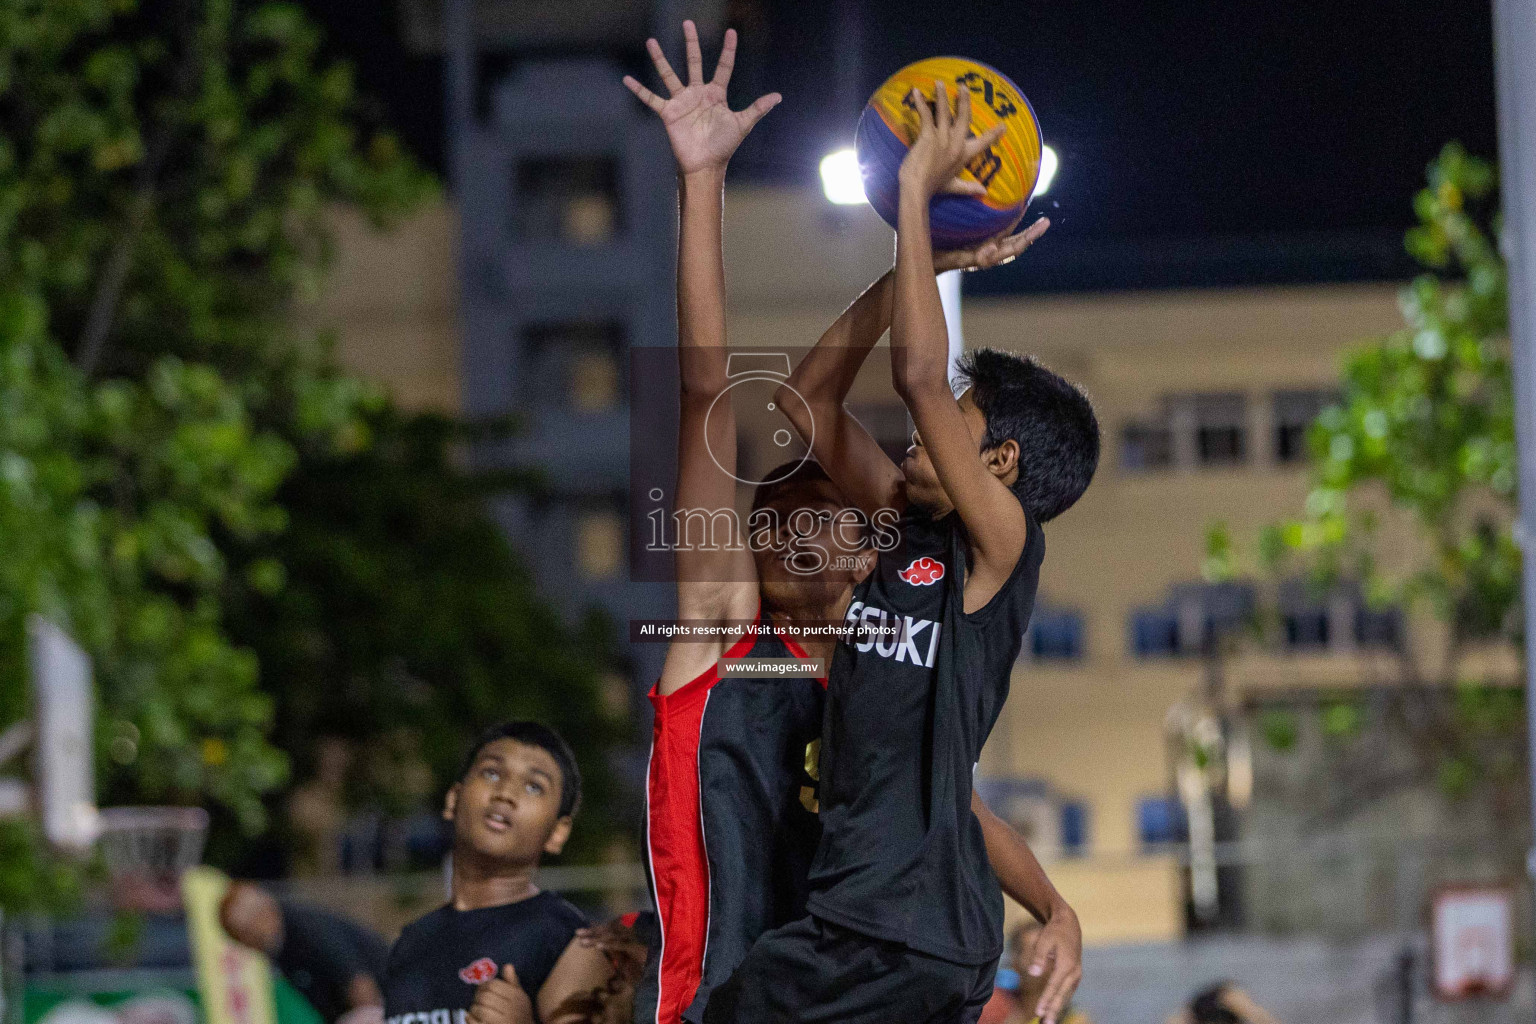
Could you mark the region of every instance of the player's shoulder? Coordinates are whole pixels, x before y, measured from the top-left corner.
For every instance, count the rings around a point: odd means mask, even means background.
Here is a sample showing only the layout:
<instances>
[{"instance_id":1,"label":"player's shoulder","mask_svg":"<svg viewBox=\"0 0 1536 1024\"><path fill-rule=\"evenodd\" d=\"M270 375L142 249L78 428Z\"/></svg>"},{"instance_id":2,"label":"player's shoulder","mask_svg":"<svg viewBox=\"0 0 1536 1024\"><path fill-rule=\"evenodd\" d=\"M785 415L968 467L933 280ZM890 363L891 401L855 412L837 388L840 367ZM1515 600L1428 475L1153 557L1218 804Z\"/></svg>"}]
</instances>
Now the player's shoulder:
<instances>
[{"instance_id":1,"label":"player's shoulder","mask_svg":"<svg viewBox=\"0 0 1536 1024\"><path fill-rule=\"evenodd\" d=\"M430 946L437 942L447 926L447 920L451 913L451 908L447 903L406 924L402 929L391 949L392 958L426 946Z\"/></svg>"},{"instance_id":2,"label":"player's shoulder","mask_svg":"<svg viewBox=\"0 0 1536 1024\"><path fill-rule=\"evenodd\" d=\"M562 928L568 928L573 932L577 929L585 927L591 922L588 916L576 906L557 893L545 891L535 898L540 901L539 911L549 920Z\"/></svg>"}]
</instances>

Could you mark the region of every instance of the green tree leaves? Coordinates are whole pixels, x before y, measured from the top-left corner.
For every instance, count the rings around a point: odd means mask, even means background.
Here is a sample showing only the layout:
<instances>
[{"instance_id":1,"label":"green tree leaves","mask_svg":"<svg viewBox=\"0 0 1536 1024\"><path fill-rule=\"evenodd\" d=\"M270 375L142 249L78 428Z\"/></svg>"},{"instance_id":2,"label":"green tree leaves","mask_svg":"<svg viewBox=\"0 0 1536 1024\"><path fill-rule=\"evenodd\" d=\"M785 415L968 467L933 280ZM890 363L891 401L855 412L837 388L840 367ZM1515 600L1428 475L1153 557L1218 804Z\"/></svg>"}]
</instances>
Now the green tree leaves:
<instances>
[{"instance_id":1,"label":"green tree leaves","mask_svg":"<svg viewBox=\"0 0 1536 1024\"><path fill-rule=\"evenodd\" d=\"M1312 482L1302 516L1268 527L1261 540L1261 557L1272 572L1304 571L1321 587L1349 578L1360 582L1369 601L1430 613L1447 627L1441 663L1424 670L1404 651L1400 712L1420 753L1425 775L1456 796L1479 784L1517 781L1504 744L1488 742L1494 733L1505 739L1522 724L1523 695L1504 680L1471 682L1461 677L1462 658L1476 644L1522 646L1521 557L1512 532L1516 484L1513 380L1509 353L1505 267L1496 245L1500 227L1494 169L1452 143L1432 164L1413 206L1419 222L1406 236L1408 250L1429 269L1400 293L1404 327L1347 355L1342 368L1342 400L1321 415L1309 434ZM1412 525L1416 540L1404 565L1385 570L1378 510L1383 506ZM1321 710L1325 734L1351 736L1361 721L1357 705L1334 701ZM1231 573L1231 543L1218 528L1208 542L1214 564Z\"/></svg>"},{"instance_id":2,"label":"green tree leaves","mask_svg":"<svg viewBox=\"0 0 1536 1024\"><path fill-rule=\"evenodd\" d=\"M23 622L32 611L54 618L88 648L96 665L102 743L101 788L107 802L214 802L250 832L266 825L265 797L288 777L287 758L267 741L275 707L252 650L231 643L225 609L233 594L278 592L286 579L280 559L229 555L289 526L277 492L305 454L355 450L368 441L365 417L383 401L376 390L339 374L317 342L292 336L284 323L295 291L318 280L329 247L322 214L331 203L358 203L379 224L415 206L433 187L427 176L385 136L366 127L345 67L322 58L318 33L296 6L217 0L17 0L0 6L0 707L9 721L26 714Z\"/></svg>"},{"instance_id":3,"label":"green tree leaves","mask_svg":"<svg viewBox=\"0 0 1536 1024\"><path fill-rule=\"evenodd\" d=\"M331 246L326 215L345 203L382 227L417 208L436 186L359 101L350 68L325 56L319 32L297 5L256 0L16 0L0 5L0 724L26 715L23 625L28 612L48 614L89 649L97 669L100 788L104 802L207 803L246 834L266 828L273 795L304 767L318 734L369 740L378 754L352 786L352 798L404 812L448 780L470 732L496 719L538 715L566 731L590 776L593 806L603 803L603 753L619 728L603 714L599 671L612 656L599 623L572 628L545 606L483 505L487 490L455 460L467 434L446 419L398 415L378 388L338 371L324 336L297 336L288 323L295 300L319 290ZM0 907L26 906L27 877L49 892L34 836L0 828L0 854L23 858L10 876L0 871Z\"/></svg>"},{"instance_id":4,"label":"green tree leaves","mask_svg":"<svg viewBox=\"0 0 1536 1024\"><path fill-rule=\"evenodd\" d=\"M1302 517L1273 526L1261 544L1271 566L1281 566L1296 555L1322 584L1346 575L1362 580L1376 601L1428 608L1451 627L1451 661L1467 642L1518 636L1519 559L1509 528L1516 481L1512 377L1508 351L1505 270L1496 246L1495 177L1492 167L1450 144L1429 168L1428 184L1413 203L1420 222L1407 236L1409 251L1435 271L1415 279L1401 294L1404 328L1345 357L1342 403L1324 412L1309 435L1314 482ZM1384 495L1392 508L1411 517L1423 542L1423 554L1411 570L1391 578L1379 569L1376 515L1351 503L1352 496L1368 492Z\"/></svg>"}]
</instances>

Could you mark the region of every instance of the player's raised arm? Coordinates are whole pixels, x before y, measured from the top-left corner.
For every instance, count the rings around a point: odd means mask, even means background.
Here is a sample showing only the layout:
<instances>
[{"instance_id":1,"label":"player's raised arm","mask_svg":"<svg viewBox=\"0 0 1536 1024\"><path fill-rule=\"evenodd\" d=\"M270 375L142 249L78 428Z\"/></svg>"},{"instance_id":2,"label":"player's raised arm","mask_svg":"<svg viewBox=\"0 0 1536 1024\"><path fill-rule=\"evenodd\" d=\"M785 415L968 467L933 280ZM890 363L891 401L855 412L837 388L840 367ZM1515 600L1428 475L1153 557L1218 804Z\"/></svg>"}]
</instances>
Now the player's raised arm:
<instances>
[{"instance_id":1,"label":"player's raised arm","mask_svg":"<svg viewBox=\"0 0 1536 1024\"><path fill-rule=\"evenodd\" d=\"M824 333L781 388L778 404L847 502L872 517L879 508L901 508L905 503L901 472L844 404L859 370L870 351L889 326L893 296L892 273L886 273L861 294ZM790 400L784 393L791 390L802 398L804 404Z\"/></svg>"},{"instance_id":2,"label":"player's raised arm","mask_svg":"<svg viewBox=\"0 0 1536 1024\"><path fill-rule=\"evenodd\" d=\"M803 405L781 394L778 404L804 441L812 442L813 455L849 501L869 514L882 507L900 508L905 504L901 472L869 433L846 408L845 401L868 354L891 325L894 290L894 269L881 276L840 315L796 368L786 384L803 399ZM1016 224L976 247L934 253L935 272L984 269L1008 263L1043 234L1049 222L1041 220L1022 233L1011 234ZM982 188L978 183L956 178L949 190L962 194Z\"/></svg>"},{"instance_id":3,"label":"player's raised arm","mask_svg":"<svg viewBox=\"0 0 1536 1024\"><path fill-rule=\"evenodd\" d=\"M970 94L961 88L953 117L947 85L937 82L934 110L913 90L922 129L900 167L897 259L891 343L893 383L911 413L945 495L962 517L975 556L967 580L967 608L982 605L1008 578L1026 543L1026 522L1023 507L1001 480L986 460L1017 459L1019 447L1011 441L978 456L980 438L974 434L948 382L948 335L936 282L930 228L929 204L935 194L970 160L1001 137L1002 124L978 137L969 137Z\"/></svg>"},{"instance_id":4,"label":"player's raised arm","mask_svg":"<svg viewBox=\"0 0 1536 1024\"><path fill-rule=\"evenodd\" d=\"M725 94L735 60L736 33L727 30L714 77L705 81L697 30L692 21L684 21L688 80L685 84L669 65L656 39L646 44L668 98L664 99L630 76L624 84L661 119L678 166L680 202L679 248L677 273L680 377L679 469L675 508L683 513L696 512L705 528L679 543L676 553L680 617L715 621L751 617L757 600L754 564L741 538L716 529L717 523L734 522L736 426L729 402L714 403L727 384L722 234L723 186L727 161L752 128L781 99L777 93L763 96L743 111L730 111ZM711 664L717 653L698 645L672 645L681 659ZM670 651L664 681L679 672L698 674L694 665L677 665Z\"/></svg>"}]
</instances>

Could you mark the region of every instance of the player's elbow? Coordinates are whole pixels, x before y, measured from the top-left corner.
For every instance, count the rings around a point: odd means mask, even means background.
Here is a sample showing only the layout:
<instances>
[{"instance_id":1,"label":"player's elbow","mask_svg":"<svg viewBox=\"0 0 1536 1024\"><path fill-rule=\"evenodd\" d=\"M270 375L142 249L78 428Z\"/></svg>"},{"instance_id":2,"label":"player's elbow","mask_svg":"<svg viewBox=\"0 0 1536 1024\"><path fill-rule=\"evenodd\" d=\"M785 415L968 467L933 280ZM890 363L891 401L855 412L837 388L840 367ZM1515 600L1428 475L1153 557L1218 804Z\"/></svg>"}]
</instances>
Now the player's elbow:
<instances>
[{"instance_id":1,"label":"player's elbow","mask_svg":"<svg viewBox=\"0 0 1536 1024\"><path fill-rule=\"evenodd\" d=\"M953 395L947 383L947 364L934 360L909 358L901 369L893 375L893 385L903 403L910 409L914 410L929 403L946 399L953 401Z\"/></svg>"},{"instance_id":2,"label":"player's elbow","mask_svg":"<svg viewBox=\"0 0 1536 1024\"><path fill-rule=\"evenodd\" d=\"M681 396L685 399L710 403L727 388L728 381L725 360L718 349L707 347L695 347L684 344L680 347L678 353L679 387Z\"/></svg>"},{"instance_id":3,"label":"player's elbow","mask_svg":"<svg viewBox=\"0 0 1536 1024\"><path fill-rule=\"evenodd\" d=\"M701 373L683 374L680 381L680 395L683 401L693 403L710 404L725 390L727 381L723 374Z\"/></svg>"},{"instance_id":4,"label":"player's elbow","mask_svg":"<svg viewBox=\"0 0 1536 1024\"><path fill-rule=\"evenodd\" d=\"M774 399L775 406L789 421L799 435L803 438L808 437L813 423L813 413L807 399L795 385L795 378L791 377L788 381L779 385L775 392Z\"/></svg>"}]
</instances>

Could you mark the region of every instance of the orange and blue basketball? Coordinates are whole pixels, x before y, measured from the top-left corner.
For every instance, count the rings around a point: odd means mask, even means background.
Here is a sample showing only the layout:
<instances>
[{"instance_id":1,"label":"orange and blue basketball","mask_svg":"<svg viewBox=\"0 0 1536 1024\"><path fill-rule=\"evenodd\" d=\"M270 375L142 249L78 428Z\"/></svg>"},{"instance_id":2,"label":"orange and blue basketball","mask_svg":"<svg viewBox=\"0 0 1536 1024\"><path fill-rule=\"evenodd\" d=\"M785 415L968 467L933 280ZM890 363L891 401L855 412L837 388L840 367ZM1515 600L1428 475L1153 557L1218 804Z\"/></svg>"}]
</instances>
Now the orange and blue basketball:
<instances>
[{"instance_id":1,"label":"orange and blue basketball","mask_svg":"<svg viewBox=\"0 0 1536 1024\"><path fill-rule=\"evenodd\" d=\"M909 64L885 81L870 98L857 127L856 152L867 199L883 219L895 228L897 222L899 166L921 125L911 92L915 86L933 109L937 80L948 84L952 100L962 87L971 93L971 134L980 135L1000 122L1008 126L998 142L975 158L961 174L982 183L987 189L985 196L936 195L930 207L931 233L936 249L970 248L1008 228L1026 206L1034 190L1041 166L1042 142L1038 121L1026 97L1008 77L981 62L957 57L935 57Z\"/></svg>"}]
</instances>

